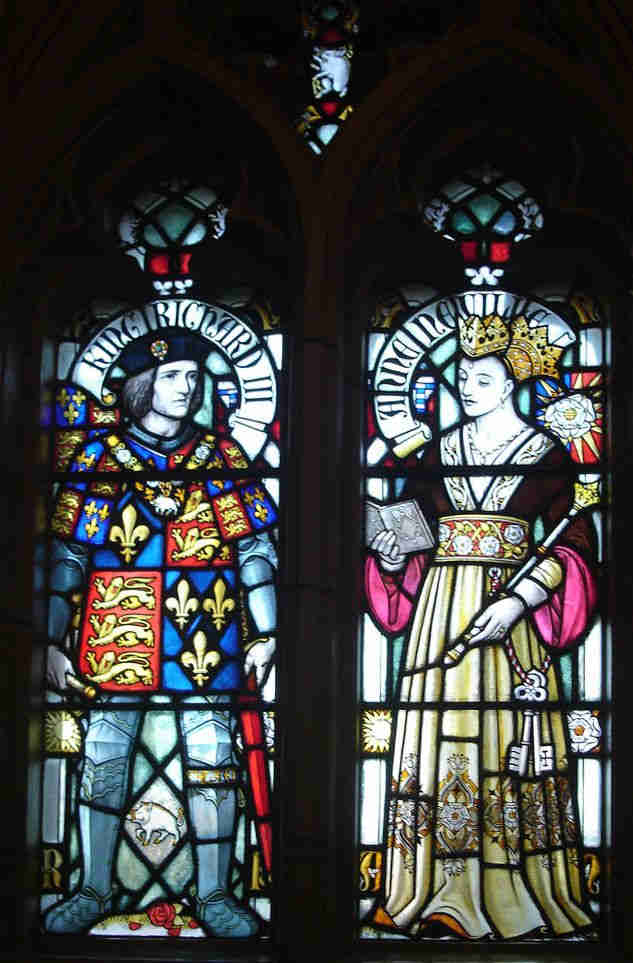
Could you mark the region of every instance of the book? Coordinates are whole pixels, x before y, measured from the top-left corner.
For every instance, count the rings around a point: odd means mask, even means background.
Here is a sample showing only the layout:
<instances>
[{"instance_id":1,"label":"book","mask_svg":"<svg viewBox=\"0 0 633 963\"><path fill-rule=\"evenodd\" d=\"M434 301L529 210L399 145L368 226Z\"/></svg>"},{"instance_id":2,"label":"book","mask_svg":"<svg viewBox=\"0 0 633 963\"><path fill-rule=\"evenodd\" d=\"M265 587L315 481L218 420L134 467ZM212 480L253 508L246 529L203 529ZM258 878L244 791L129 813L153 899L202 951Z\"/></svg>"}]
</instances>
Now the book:
<instances>
[{"instance_id":1,"label":"book","mask_svg":"<svg viewBox=\"0 0 633 963\"><path fill-rule=\"evenodd\" d=\"M370 546L376 535L383 530L391 530L395 532L398 542L399 551L403 554L426 550L434 546L434 539L429 526L417 502L413 499L405 501L390 503L380 503L367 498L366 503L366 545Z\"/></svg>"}]
</instances>

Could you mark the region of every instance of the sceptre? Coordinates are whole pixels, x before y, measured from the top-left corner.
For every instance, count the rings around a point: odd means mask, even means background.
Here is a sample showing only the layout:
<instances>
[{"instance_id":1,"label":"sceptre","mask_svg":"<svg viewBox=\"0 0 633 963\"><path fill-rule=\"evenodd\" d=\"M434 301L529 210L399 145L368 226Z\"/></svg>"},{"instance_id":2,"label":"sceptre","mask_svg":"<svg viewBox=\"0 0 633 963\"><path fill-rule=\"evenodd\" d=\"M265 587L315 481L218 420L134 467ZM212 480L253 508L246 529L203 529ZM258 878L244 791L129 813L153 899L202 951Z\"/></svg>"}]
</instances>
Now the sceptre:
<instances>
[{"instance_id":1,"label":"sceptre","mask_svg":"<svg viewBox=\"0 0 633 963\"><path fill-rule=\"evenodd\" d=\"M501 595L516 586L520 580L529 574L578 514L598 504L600 500L599 481L585 483L577 481L574 484L574 497L572 505L566 515L561 519L550 533L537 548L536 552L529 558L503 587ZM460 636L464 641L458 639L444 657L443 662L444 666L452 665L458 662L468 649L468 641L472 631L467 631ZM496 600L493 595L487 601L487 605Z\"/></svg>"}]
</instances>

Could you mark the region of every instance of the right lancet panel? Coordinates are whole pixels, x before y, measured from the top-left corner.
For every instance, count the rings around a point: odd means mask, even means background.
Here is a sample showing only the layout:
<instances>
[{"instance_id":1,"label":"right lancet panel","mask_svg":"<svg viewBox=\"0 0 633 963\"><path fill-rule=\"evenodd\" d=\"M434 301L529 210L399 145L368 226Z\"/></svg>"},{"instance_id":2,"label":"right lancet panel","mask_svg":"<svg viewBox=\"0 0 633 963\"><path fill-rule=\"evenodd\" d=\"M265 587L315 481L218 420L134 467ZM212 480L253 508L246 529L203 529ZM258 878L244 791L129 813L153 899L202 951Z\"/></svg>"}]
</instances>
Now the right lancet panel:
<instances>
[{"instance_id":1,"label":"right lancet panel","mask_svg":"<svg viewBox=\"0 0 633 963\"><path fill-rule=\"evenodd\" d=\"M377 306L365 339L366 419L363 453L365 511L365 608L359 619L358 666L357 856L358 860L357 935L360 939L599 940L604 936L607 897L605 876L611 853L611 627L606 602L599 590L609 557L607 381L611 336L603 308L591 296L576 291L563 302L518 295L488 282L484 282L460 292L410 301L407 291L394 291Z\"/></svg>"}]
</instances>

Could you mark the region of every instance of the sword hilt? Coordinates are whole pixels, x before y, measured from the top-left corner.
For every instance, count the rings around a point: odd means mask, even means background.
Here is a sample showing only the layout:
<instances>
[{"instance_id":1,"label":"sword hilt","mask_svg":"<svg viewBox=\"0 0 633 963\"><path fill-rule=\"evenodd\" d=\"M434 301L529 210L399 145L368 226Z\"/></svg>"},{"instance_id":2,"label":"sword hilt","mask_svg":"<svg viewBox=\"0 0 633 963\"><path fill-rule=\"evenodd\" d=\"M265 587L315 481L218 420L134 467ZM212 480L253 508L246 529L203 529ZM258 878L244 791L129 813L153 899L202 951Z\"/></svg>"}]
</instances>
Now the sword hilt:
<instances>
[{"instance_id":1,"label":"sword hilt","mask_svg":"<svg viewBox=\"0 0 633 963\"><path fill-rule=\"evenodd\" d=\"M84 684L84 682L75 676L68 673L66 673L65 677L67 685L71 688L80 693L86 698L91 700L97 697L98 691L94 686Z\"/></svg>"}]
</instances>

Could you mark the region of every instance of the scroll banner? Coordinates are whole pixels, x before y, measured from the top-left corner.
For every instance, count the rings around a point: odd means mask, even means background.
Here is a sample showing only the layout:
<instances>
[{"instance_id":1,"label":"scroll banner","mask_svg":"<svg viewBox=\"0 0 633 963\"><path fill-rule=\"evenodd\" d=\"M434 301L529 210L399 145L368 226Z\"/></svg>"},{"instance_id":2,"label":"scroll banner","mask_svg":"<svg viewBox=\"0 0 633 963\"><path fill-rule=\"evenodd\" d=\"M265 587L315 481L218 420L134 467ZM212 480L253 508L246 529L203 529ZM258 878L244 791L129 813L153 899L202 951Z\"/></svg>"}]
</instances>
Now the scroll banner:
<instances>
[{"instance_id":1,"label":"scroll banner","mask_svg":"<svg viewBox=\"0 0 633 963\"><path fill-rule=\"evenodd\" d=\"M575 336L571 328L549 305L503 291L487 292L468 291L455 296L434 299L416 311L387 339L378 358L373 383L374 394L373 403L377 425L396 456L403 458L415 451L430 440L431 432L428 426L416 418L412 402L412 380L426 356L447 337L458 332L459 319L497 315L508 322L519 316L525 317L530 326L548 326L548 342L564 347L573 343Z\"/></svg>"}]
</instances>

